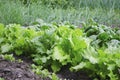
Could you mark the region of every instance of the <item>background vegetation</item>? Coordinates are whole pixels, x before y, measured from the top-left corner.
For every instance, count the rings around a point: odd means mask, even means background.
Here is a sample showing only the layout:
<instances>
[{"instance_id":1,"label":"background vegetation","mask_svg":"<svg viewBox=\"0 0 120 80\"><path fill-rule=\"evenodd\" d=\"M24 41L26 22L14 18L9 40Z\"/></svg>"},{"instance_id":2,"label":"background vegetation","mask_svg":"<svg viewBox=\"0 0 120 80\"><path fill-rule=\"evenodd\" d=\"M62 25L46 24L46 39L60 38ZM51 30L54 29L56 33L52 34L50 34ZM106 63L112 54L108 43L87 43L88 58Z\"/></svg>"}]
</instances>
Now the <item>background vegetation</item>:
<instances>
[{"instance_id":1,"label":"background vegetation","mask_svg":"<svg viewBox=\"0 0 120 80\"><path fill-rule=\"evenodd\" d=\"M74 24L78 26L80 26L80 23L89 19L92 18L99 23L106 24L112 26L118 26L120 25L119 21L120 23L120 0L73 0L75 1L71 0L0 0L0 23L8 24L11 23L18 23L24 25L29 25L37 19L41 19L45 21L46 22L50 22L48 23L55 22L63 22L67 21Z\"/></svg>"}]
</instances>

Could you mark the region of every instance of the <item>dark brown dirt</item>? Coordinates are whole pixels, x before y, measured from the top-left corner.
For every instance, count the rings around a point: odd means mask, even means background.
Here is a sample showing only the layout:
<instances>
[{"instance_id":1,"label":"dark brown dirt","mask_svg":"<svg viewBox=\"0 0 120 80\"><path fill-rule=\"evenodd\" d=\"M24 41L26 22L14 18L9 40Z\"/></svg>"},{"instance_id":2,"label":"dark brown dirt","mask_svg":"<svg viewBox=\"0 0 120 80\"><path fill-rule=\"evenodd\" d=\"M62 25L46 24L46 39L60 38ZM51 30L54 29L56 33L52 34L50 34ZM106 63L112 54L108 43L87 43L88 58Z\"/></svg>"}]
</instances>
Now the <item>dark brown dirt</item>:
<instances>
[{"instance_id":1,"label":"dark brown dirt","mask_svg":"<svg viewBox=\"0 0 120 80\"><path fill-rule=\"evenodd\" d=\"M20 63L16 61L12 62L7 60L5 60L1 58L0 59L0 77L5 79L6 80L49 80L51 79L47 78L44 79L37 75L33 73L29 66L31 66L29 65L33 62L32 61L23 57L22 56L23 62ZM64 79L69 80L91 80L88 76L88 75L83 72L70 72L68 68L69 67L63 67L60 72L57 73L57 75L60 79L61 80L66 80Z\"/></svg>"},{"instance_id":2,"label":"dark brown dirt","mask_svg":"<svg viewBox=\"0 0 120 80\"><path fill-rule=\"evenodd\" d=\"M89 78L87 74L83 71L77 72L71 72L67 66L66 66L62 68L60 72L57 73L59 74L57 74L59 78L61 78L62 80L66 80L64 79L69 80L93 80Z\"/></svg>"},{"instance_id":3,"label":"dark brown dirt","mask_svg":"<svg viewBox=\"0 0 120 80\"><path fill-rule=\"evenodd\" d=\"M24 62L21 63L8 61L6 60L2 60L4 59L0 58L0 77L5 79L6 80L42 80L42 79L33 73L30 69L28 64Z\"/></svg>"}]
</instances>

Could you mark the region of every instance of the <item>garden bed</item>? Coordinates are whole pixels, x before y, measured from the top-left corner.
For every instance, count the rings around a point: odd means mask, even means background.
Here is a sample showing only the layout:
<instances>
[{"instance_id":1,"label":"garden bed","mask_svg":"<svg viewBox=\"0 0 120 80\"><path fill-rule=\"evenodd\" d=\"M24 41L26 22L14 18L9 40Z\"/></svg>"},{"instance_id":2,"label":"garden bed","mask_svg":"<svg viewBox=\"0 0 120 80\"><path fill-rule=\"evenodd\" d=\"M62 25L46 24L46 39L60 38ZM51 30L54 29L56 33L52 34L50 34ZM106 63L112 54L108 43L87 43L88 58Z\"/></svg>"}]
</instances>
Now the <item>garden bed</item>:
<instances>
[{"instance_id":1,"label":"garden bed","mask_svg":"<svg viewBox=\"0 0 120 80\"><path fill-rule=\"evenodd\" d=\"M12 62L4 59L0 58L0 77L6 80L52 80L49 78L41 78L39 74L39 76L32 72L31 68L30 70L30 65L32 62L31 60L27 59L26 60L23 56L24 61L23 59L23 62L13 61ZM62 68L60 72L57 73L57 75L60 79L64 80L62 79L77 80L92 80L83 72L70 72L67 67L67 66L63 68Z\"/></svg>"}]
</instances>

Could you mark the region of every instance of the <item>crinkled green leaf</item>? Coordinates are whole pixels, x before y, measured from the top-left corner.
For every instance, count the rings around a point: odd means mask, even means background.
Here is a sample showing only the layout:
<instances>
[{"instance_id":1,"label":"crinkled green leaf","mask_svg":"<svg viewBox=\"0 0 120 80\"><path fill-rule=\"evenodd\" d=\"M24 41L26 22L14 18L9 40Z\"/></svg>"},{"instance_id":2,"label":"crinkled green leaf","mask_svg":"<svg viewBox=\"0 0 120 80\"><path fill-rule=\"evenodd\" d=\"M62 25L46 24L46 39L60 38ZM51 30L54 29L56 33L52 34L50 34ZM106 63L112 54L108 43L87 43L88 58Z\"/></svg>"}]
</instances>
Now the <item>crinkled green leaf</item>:
<instances>
[{"instance_id":1,"label":"crinkled green leaf","mask_svg":"<svg viewBox=\"0 0 120 80\"><path fill-rule=\"evenodd\" d=\"M61 62L62 64L66 64L68 59L71 57L66 53L64 52L60 46L56 46L55 48L54 46L53 55L52 56L53 60L57 60Z\"/></svg>"},{"instance_id":2,"label":"crinkled green leaf","mask_svg":"<svg viewBox=\"0 0 120 80\"><path fill-rule=\"evenodd\" d=\"M84 62L83 62L79 63L79 64L75 66L70 68L71 71L76 70L76 71L81 69L85 67L86 65L86 63Z\"/></svg>"},{"instance_id":3,"label":"crinkled green leaf","mask_svg":"<svg viewBox=\"0 0 120 80\"><path fill-rule=\"evenodd\" d=\"M24 52L21 50L15 50L16 55L18 55L18 56L22 54Z\"/></svg>"},{"instance_id":4,"label":"crinkled green leaf","mask_svg":"<svg viewBox=\"0 0 120 80\"><path fill-rule=\"evenodd\" d=\"M0 37L1 37L3 33L5 28L3 24L0 24Z\"/></svg>"},{"instance_id":5,"label":"crinkled green leaf","mask_svg":"<svg viewBox=\"0 0 120 80\"><path fill-rule=\"evenodd\" d=\"M0 44L6 39L4 38L0 38Z\"/></svg>"},{"instance_id":6,"label":"crinkled green leaf","mask_svg":"<svg viewBox=\"0 0 120 80\"><path fill-rule=\"evenodd\" d=\"M61 64L59 62L55 61L54 61L51 66L52 70L55 72L59 71L61 67Z\"/></svg>"},{"instance_id":7,"label":"crinkled green leaf","mask_svg":"<svg viewBox=\"0 0 120 80\"><path fill-rule=\"evenodd\" d=\"M12 45L11 45L7 43L1 46L1 52L4 53L8 52L12 49Z\"/></svg>"},{"instance_id":8,"label":"crinkled green leaf","mask_svg":"<svg viewBox=\"0 0 120 80\"><path fill-rule=\"evenodd\" d=\"M59 80L58 76L54 73L52 73L52 80Z\"/></svg>"},{"instance_id":9,"label":"crinkled green leaf","mask_svg":"<svg viewBox=\"0 0 120 80\"><path fill-rule=\"evenodd\" d=\"M88 47L86 51L85 49L83 54L82 54L84 58L89 60L92 64L95 64L99 62L98 55L94 48L92 47L89 48Z\"/></svg>"},{"instance_id":10,"label":"crinkled green leaf","mask_svg":"<svg viewBox=\"0 0 120 80\"><path fill-rule=\"evenodd\" d=\"M108 64L107 63L108 67L107 69L111 71L115 69L115 64Z\"/></svg>"},{"instance_id":11,"label":"crinkled green leaf","mask_svg":"<svg viewBox=\"0 0 120 80\"><path fill-rule=\"evenodd\" d=\"M70 58L72 59L71 63L72 61L72 65L75 65L81 62L82 61L82 57L81 52L72 52L74 53L70 53L75 57Z\"/></svg>"},{"instance_id":12,"label":"crinkled green leaf","mask_svg":"<svg viewBox=\"0 0 120 80\"><path fill-rule=\"evenodd\" d=\"M106 33L107 32L102 32L104 33L100 33L98 36L98 39L100 39L104 41L108 40L110 38L110 34Z\"/></svg>"},{"instance_id":13,"label":"crinkled green leaf","mask_svg":"<svg viewBox=\"0 0 120 80\"><path fill-rule=\"evenodd\" d=\"M74 46L72 46L75 51L78 50L83 49L87 47L87 45L85 41L82 37L77 36L73 36L72 41L72 43L70 43Z\"/></svg>"}]
</instances>

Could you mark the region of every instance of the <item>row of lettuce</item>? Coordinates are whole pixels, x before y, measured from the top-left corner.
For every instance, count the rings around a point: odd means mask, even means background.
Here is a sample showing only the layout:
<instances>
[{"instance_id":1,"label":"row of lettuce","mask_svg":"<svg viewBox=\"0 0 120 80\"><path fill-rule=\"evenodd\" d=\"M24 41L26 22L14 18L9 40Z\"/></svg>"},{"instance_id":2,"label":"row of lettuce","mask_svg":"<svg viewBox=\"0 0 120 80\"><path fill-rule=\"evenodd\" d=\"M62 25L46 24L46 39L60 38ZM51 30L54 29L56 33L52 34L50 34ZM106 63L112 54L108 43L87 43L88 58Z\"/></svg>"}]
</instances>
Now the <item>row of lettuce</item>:
<instances>
[{"instance_id":1,"label":"row of lettuce","mask_svg":"<svg viewBox=\"0 0 120 80\"><path fill-rule=\"evenodd\" d=\"M108 79L109 80L119 80L120 78L120 29L118 28L111 28L104 25L98 24L91 20L83 24L83 28L77 28L73 25L69 24L47 24L43 22L42 23L38 23L34 25L26 27L21 27L21 26L17 24L13 24L7 25L0 24L0 53L3 55L7 54L11 54L19 56L23 55L32 59L37 66L42 70L43 69L49 69L51 68L53 72L57 72L60 71L61 67L67 65L71 71L79 71L81 70L86 72L92 78L94 78L104 80ZM34 71L39 74L39 71L35 70Z\"/></svg>"}]
</instances>

